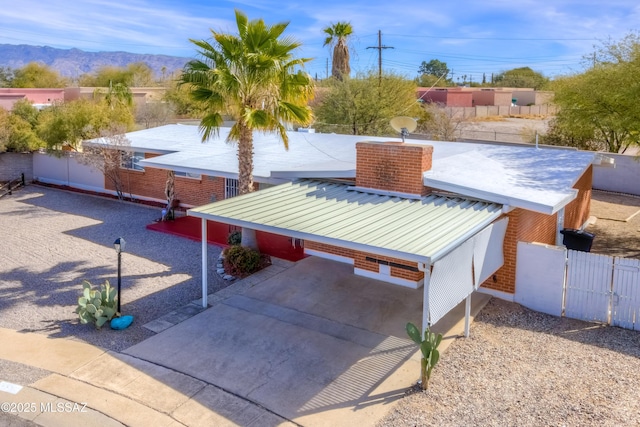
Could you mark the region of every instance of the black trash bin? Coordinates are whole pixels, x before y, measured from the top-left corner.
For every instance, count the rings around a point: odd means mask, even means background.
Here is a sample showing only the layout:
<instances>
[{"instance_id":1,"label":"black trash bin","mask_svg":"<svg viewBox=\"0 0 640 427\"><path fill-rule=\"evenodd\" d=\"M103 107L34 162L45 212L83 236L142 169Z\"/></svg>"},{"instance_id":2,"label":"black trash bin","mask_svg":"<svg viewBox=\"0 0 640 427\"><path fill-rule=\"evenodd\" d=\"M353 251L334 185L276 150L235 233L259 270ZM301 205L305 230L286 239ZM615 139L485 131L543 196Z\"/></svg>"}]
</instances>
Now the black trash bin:
<instances>
[{"instance_id":1,"label":"black trash bin","mask_svg":"<svg viewBox=\"0 0 640 427\"><path fill-rule=\"evenodd\" d=\"M563 243L568 249L586 252L590 252L593 241L595 235L584 231L573 229L564 229L560 231L563 235Z\"/></svg>"}]
</instances>

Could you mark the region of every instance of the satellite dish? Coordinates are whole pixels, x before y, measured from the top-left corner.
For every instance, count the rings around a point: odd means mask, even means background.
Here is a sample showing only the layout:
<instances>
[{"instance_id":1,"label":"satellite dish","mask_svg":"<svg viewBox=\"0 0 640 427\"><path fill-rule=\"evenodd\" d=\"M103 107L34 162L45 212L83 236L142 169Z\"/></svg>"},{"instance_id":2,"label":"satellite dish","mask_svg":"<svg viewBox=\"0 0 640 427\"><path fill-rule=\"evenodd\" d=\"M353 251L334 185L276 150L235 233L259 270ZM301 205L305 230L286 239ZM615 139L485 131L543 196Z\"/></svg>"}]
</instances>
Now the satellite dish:
<instances>
[{"instance_id":1,"label":"satellite dish","mask_svg":"<svg viewBox=\"0 0 640 427\"><path fill-rule=\"evenodd\" d=\"M391 119L390 124L394 130L400 133L403 143L406 136L407 136L416 129L417 125L417 121L411 117L405 116L399 116Z\"/></svg>"}]
</instances>

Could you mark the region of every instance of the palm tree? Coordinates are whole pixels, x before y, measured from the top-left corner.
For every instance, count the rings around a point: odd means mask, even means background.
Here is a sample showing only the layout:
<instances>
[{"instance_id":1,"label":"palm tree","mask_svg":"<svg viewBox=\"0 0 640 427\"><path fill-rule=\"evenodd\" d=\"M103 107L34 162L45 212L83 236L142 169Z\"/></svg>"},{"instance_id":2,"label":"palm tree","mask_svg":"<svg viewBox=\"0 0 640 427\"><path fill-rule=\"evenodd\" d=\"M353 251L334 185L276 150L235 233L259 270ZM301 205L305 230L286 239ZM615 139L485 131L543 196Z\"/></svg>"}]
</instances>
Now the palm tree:
<instances>
[{"instance_id":1,"label":"palm tree","mask_svg":"<svg viewBox=\"0 0 640 427\"><path fill-rule=\"evenodd\" d=\"M353 32L352 25L348 22L338 22L322 30L328 35L326 38L323 46L329 45L333 47L332 68L332 75L339 80L343 80L344 77L348 77L350 73L350 59L349 50L347 45L347 41Z\"/></svg>"},{"instance_id":2,"label":"palm tree","mask_svg":"<svg viewBox=\"0 0 640 427\"><path fill-rule=\"evenodd\" d=\"M288 139L285 125L290 122L307 126L312 120L312 112L307 103L313 96L313 79L300 69L310 59L293 57L293 51L302 44L289 37L281 37L289 23L266 25L262 19L249 21L245 13L235 10L238 34L226 34L211 30L214 41L191 40L199 49L200 59L190 61L185 67L179 84L189 84L191 97L204 103L206 110L199 126L203 142L209 139L223 123L223 114L231 116L235 121L226 140L238 143L238 175L239 195L254 191L253 172L253 130L277 133L288 150Z\"/></svg>"}]
</instances>

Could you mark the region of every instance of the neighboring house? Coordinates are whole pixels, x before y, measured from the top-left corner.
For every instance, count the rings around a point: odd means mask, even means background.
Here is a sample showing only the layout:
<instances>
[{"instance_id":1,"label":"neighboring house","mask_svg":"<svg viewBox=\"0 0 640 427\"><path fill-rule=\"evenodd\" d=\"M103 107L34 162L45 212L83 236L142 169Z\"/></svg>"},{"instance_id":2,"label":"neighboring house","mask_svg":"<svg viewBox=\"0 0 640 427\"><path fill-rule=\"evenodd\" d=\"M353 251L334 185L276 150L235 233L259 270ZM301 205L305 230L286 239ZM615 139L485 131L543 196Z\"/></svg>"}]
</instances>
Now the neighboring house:
<instances>
[{"instance_id":1,"label":"neighboring house","mask_svg":"<svg viewBox=\"0 0 640 427\"><path fill-rule=\"evenodd\" d=\"M427 88L419 87L417 90L417 97L419 101L427 103L436 103L446 107L473 107L473 95L472 91L457 87L445 88Z\"/></svg>"},{"instance_id":2,"label":"neighboring house","mask_svg":"<svg viewBox=\"0 0 640 427\"><path fill-rule=\"evenodd\" d=\"M16 101L23 99L27 99L35 106L40 108L51 105L54 101L63 101L65 98L65 88L0 88L0 107L10 111Z\"/></svg>"},{"instance_id":3,"label":"neighboring house","mask_svg":"<svg viewBox=\"0 0 640 427\"><path fill-rule=\"evenodd\" d=\"M512 92L511 90L506 90L490 88L483 88L480 90L476 90L472 92L472 100L474 106L511 106L513 101Z\"/></svg>"},{"instance_id":4,"label":"neighboring house","mask_svg":"<svg viewBox=\"0 0 640 427\"><path fill-rule=\"evenodd\" d=\"M11 111L15 102L21 99L27 99L36 107L41 108L52 105L56 101L70 101L82 98L85 99L92 99L96 90L100 90L105 94L109 88L79 87L72 87L68 88L0 88L0 107ZM135 105L143 104L153 102L161 102L166 90L164 87L134 87L130 89L133 96L133 100Z\"/></svg>"},{"instance_id":5,"label":"neighboring house","mask_svg":"<svg viewBox=\"0 0 640 427\"><path fill-rule=\"evenodd\" d=\"M457 87L437 87L431 88L419 87L416 92L417 98L423 102L440 104L446 107L465 107L488 106L506 107L513 106L537 106L550 104L553 100L553 92L545 91L538 91L528 88L515 88Z\"/></svg>"},{"instance_id":6,"label":"neighboring house","mask_svg":"<svg viewBox=\"0 0 640 427\"><path fill-rule=\"evenodd\" d=\"M224 142L230 129L222 127L217 137L202 144L197 126L168 125L127 134L134 160L122 171L130 193L141 198L163 201L167 170L177 171L176 196L184 207L197 207L188 211L188 215L201 218L205 228L208 220L285 236L303 246L306 253L354 264L354 273L413 288L441 281L446 268L465 276L456 283L466 283L473 273L474 286L501 297L512 298L515 291L516 250L518 241L560 244L562 228L581 228L589 214L593 163L598 162L595 153L558 148L408 140L404 144L388 138L290 132L288 152L277 136L258 133L254 136L254 176L258 186L266 190L234 198L237 175L237 146Z\"/></svg>"},{"instance_id":7,"label":"neighboring house","mask_svg":"<svg viewBox=\"0 0 640 427\"><path fill-rule=\"evenodd\" d=\"M156 102L161 102L166 91L166 87L129 87L132 93L134 105ZM74 87L65 89L65 101L69 101L79 99L93 99L96 90L106 93L109 89L106 87L99 88L93 87Z\"/></svg>"}]
</instances>

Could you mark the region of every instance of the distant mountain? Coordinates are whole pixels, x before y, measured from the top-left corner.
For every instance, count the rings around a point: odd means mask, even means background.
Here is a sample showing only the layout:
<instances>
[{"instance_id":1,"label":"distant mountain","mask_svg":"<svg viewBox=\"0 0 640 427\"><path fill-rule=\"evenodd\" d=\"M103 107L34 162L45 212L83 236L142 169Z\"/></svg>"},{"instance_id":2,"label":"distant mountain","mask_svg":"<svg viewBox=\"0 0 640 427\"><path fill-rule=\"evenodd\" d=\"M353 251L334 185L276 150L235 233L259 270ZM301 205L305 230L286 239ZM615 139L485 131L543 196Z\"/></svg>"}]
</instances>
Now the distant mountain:
<instances>
[{"instance_id":1,"label":"distant mountain","mask_svg":"<svg viewBox=\"0 0 640 427\"><path fill-rule=\"evenodd\" d=\"M88 52L77 49L59 49L45 46L0 44L0 67L20 68L30 62L41 62L55 70L65 77L76 78L83 74L92 72L103 66L126 67L129 63L144 62L153 70L157 77L161 77L163 67L165 67L165 75L169 75L175 71L180 70L190 58L149 54L139 54L124 52Z\"/></svg>"}]
</instances>

